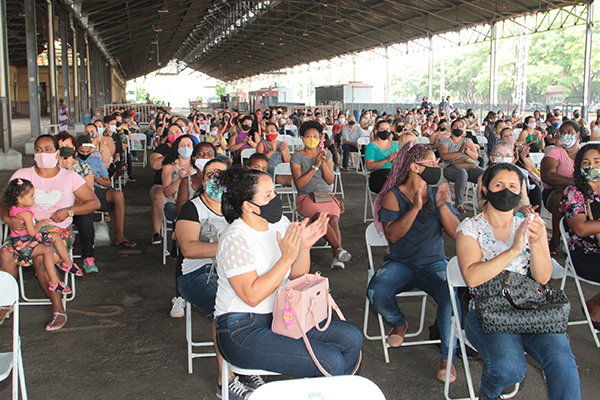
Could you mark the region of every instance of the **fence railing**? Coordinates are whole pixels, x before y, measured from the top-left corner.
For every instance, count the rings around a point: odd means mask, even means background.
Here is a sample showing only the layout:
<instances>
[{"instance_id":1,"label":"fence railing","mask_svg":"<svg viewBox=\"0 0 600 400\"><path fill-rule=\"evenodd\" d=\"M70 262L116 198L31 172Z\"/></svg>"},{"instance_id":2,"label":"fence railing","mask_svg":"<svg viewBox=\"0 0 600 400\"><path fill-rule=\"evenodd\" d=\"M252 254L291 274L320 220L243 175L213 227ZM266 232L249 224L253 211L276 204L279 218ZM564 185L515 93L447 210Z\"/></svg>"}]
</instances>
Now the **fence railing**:
<instances>
[{"instance_id":1,"label":"fence railing","mask_svg":"<svg viewBox=\"0 0 600 400\"><path fill-rule=\"evenodd\" d=\"M159 107L166 108L161 105L155 104L105 104L104 107L104 116L111 114L116 110L123 108L134 111L140 115L140 123L148 123L152 118L153 114L150 113L154 110L154 116L158 111Z\"/></svg>"}]
</instances>

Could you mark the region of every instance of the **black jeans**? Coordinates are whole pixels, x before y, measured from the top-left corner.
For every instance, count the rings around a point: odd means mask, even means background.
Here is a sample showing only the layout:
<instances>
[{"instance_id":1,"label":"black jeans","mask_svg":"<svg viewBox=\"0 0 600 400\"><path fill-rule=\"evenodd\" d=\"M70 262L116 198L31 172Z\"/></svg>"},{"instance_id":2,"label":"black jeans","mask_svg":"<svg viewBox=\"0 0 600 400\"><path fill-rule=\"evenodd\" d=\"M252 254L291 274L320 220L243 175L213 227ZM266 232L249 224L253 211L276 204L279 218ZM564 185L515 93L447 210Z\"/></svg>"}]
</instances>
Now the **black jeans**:
<instances>
[{"instance_id":1,"label":"black jeans","mask_svg":"<svg viewBox=\"0 0 600 400\"><path fill-rule=\"evenodd\" d=\"M93 217L93 213L85 215L77 215L73 217L73 223L76 225L82 245L82 259L89 258L89 257L94 258L95 254L94 240L95 236L94 224Z\"/></svg>"}]
</instances>

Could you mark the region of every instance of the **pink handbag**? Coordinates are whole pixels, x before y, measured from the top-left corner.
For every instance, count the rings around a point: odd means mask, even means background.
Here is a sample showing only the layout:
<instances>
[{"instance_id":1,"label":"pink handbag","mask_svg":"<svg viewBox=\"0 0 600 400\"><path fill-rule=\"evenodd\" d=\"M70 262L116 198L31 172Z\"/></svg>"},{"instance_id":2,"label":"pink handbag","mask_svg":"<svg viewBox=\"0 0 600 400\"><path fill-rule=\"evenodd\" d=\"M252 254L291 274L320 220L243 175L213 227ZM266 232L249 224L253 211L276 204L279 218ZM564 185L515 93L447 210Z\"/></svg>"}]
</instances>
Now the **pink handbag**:
<instances>
[{"instance_id":1,"label":"pink handbag","mask_svg":"<svg viewBox=\"0 0 600 400\"><path fill-rule=\"evenodd\" d=\"M302 337L309 352L318 369L326 376L331 376L321 365L314 353L305 333L314 327L320 331L326 331L331 321L333 307L340 319L345 321L344 316L330 294L328 279L323 277L318 272L314 274L306 274L289 282L278 289L273 314L272 330L276 333L295 339ZM322 328L318 325L327 318L326 324ZM353 373L354 375L360 364L360 359Z\"/></svg>"}]
</instances>

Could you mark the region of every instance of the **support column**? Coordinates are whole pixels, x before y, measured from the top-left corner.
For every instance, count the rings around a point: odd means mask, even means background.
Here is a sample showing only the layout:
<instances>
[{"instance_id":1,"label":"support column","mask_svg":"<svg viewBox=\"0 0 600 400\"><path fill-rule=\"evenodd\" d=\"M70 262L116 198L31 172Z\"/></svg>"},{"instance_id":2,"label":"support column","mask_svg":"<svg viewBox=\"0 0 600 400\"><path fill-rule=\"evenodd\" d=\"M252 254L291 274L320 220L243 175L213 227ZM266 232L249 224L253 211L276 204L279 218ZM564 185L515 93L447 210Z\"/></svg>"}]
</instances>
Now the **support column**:
<instances>
[{"instance_id":1,"label":"support column","mask_svg":"<svg viewBox=\"0 0 600 400\"><path fill-rule=\"evenodd\" d=\"M70 19L70 26L72 33L73 40L72 45L72 55L73 75L74 113L73 118L74 116L75 123L81 123L81 113L79 99L79 87L80 83L79 79L78 54L78 39L77 30L75 26L72 17Z\"/></svg>"},{"instance_id":2,"label":"support column","mask_svg":"<svg viewBox=\"0 0 600 400\"><path fill-rule=\"evenodd\" d=\"M80 64L79 63L80 78L79 85L81 93L80 95L81 107L81 112L82 116L89 113L89 103L87 85L87 68L86 66L87 62L86 54L87 48L85 40L86 35L85 33L82 35L80 35L79 40L80 47L81 49L78 56Z\"/></svg>"},{"instance_id":3,"label":"support column","mask_svg":"<svg viewBox=\"0 0 600 400\"><path fill-rule=\"evenodd\" d=\"M62 84L62 95L65 100L65 104L69 112L72 122L74 122L72 117L70 93L70 75L68 51L68 46L69 40L68 40L67 17L66 12L60 12L59 28L61 44Z\"/></svg>"},{"instance_id":4,"label":"support column","mask_svg":"<svg viewBox=\"0 0 600 400\"><path fill-rule=\"evenodd\" d=\"M433 44L433 37L429 37L429 53L428 76L428 93L429 101L433 101L433 71L434 67Z\"/></svg>"},{"instance_id":5,"label":"support column","mask_svg":"<svg viewBox=\"0 0 600 400\"><path fill-rule=\"evenodd\" d=\"M385 102L387 105L390 101L390 84L389 63L389 46L385 48L385 73L386 75L385 80L386 78L385 87Z\"/></svg>"},{"instance_id":6,"label":"support column","mask_svg":"<svg viewBox=\"0 0 600 400\"><path fill-rule=\"evenodd\" d=\"M86 71L87 93L87 105L90 116L92 115L92 109L93 107L91 101L91 77L90 54L90 49L88 35L86 32L85 36L86 56Z\"/></svg>"},{"instance_id":7,"label":"support column","mask_svg":"<svg viewBox=\"0 0 600 400\"><path fill-rule=\"evenodd\" d=\"M49 101L51 121L51 125L58 124L58 102L57 95L58 91L57 84L56 56L55 52L54 19L54 9L52 0L47 0L48 25L47 27L48 47L47 45L48 53L48 63L49 85Z\"/></svg>"},{"instance_id":8,"label":"support column","mask_svg":"<svg viewBox=\"0 0 600 400\"><path fill-rule=\"evenodd\" d=\"M444 95L445 93L445 53L443 48L442 48L437 52L439 53L440 61L440 97Z\"/></svg>"},{"instance_id":9,"label":"support column","mask_svg":"<svg viewBox=\"0 0 600 400\"><path fill-rule=\"evenodd\" d=\"M490 105L490 109L495 111L498 109L497 88L497 79L498 69L497 62L498 40L498 35L497 26L495 22L491 26L491 32L492 36L491 41L490 66L490 96L489 101Z\"/></svg>"},{"instance_id":10,"label":"support column","mask_svg":"<svg viewBox=\"0 0 600 400\"><path fill-rule=\"evenodd\" d=\"M584 71L583 98L583 104L582 115L585 120L588 120L588 116L590 95L590 81L591 55L593 31L594 4L592 1L588 6L586 22L586 35L585 48Z\"/></svg>"},{"instance_id":11,"label":"support column","mask_svg":"<svg viewBox=\"0 0 600 400\"><path fill-rule=\"evenodd\" d=\"M39 90L39 85L37 61L37 46L36 23L36 0L25 0L26 45L27 49L27 60L28 78L29 98L30 120L30 128L32 140L25 145L25 154L34 154L33 142L41 133Z\"/></svg>"}]
</instances>

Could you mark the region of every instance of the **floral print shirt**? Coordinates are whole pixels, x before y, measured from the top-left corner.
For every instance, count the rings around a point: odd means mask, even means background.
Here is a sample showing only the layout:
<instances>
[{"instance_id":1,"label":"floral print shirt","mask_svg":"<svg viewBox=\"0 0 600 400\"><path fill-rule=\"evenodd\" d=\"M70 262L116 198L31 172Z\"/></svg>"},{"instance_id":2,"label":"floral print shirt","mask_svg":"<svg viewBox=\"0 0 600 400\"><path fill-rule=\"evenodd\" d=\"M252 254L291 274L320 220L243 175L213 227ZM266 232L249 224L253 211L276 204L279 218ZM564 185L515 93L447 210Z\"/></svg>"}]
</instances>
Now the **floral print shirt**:
<instances>
[{"instance_id":1,"label":"floral print shirt","mask_svg":"<svg viewBox=\"0 0 600 400\"><path fill-rule=\"evenodd\" d=\"M586 215L586 219L591 219L588 215L588 209L586 199L581 190L574 185L568 186L570 187L565 188L559 209L561 213L565 215L565 219L569 219L576 215L581 214ZM567 223L566 225L569 236L568 243L570 251L581 250L586 254L595 253L600 253L600 247L598 241L595 236L585 237L582 238L577 236L570 228ZM597 193L593 192L590 203L596 202L600 203L600 197Z\"/></svg>"}]
</instances>

